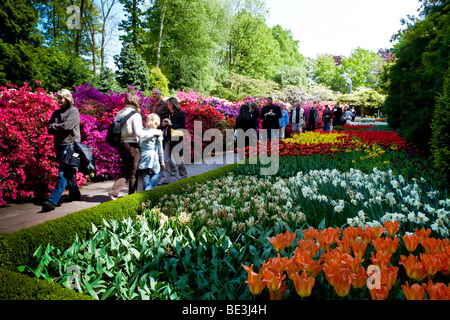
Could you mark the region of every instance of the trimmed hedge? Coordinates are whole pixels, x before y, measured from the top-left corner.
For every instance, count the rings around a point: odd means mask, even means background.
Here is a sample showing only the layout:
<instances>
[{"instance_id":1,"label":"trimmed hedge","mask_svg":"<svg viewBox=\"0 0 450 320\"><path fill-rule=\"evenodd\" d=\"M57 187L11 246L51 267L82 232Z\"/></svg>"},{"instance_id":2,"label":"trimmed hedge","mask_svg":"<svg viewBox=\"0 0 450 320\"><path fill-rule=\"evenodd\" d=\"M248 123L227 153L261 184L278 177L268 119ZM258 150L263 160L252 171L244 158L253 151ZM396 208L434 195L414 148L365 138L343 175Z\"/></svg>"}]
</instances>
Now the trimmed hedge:
<instances>
[{"instance_id":1,"label":"trimmed hedge","mask_svg":"<svg viewBox=\"0 0 450 320\"><path fill-rule=\"evenodd\" d=\"M91 225L101 225L104 220L115 219L119 220L137 214L141 208L143 203L149 201L155 203L163 196L167 194L179 194L185 191L189 185L201 184L235 171L237 164L231 164L199 175L190 177L155 189L126 196L115 201L109 201L96 206L73 213L57 219L47 221L41 224L8 234L0 234L0 266L1 274L7 275L6 280L0 278L0 299L10 299L9 297L17 296L17 299L35 299L52 299L53 293L45 295L38 289L20 294L16 292L20 285L16 283L20 279L30 278L22 286L31 283L39 287L48 281L33 279L35 282L29 282L32 278L17 272L17 267L29 264L34 253L41 244L45 245L51 243L54 247L64 250L72 244L76 233L80 239L87 239L92 229Z\"/></svg>"},{"instance_id":2,"label":"trimmed hedge","mask_svg":"<svg viewBox=\"0 0 450 320\"><path fill-rule=\"evenodd\" d=\"M45 280L40 280L21 274L4 269L0 269L0 287L1 299L6 300L96 300L92 297L80 294L70 289L64 288L58 285Z\"/></svg>"}]
</instances>

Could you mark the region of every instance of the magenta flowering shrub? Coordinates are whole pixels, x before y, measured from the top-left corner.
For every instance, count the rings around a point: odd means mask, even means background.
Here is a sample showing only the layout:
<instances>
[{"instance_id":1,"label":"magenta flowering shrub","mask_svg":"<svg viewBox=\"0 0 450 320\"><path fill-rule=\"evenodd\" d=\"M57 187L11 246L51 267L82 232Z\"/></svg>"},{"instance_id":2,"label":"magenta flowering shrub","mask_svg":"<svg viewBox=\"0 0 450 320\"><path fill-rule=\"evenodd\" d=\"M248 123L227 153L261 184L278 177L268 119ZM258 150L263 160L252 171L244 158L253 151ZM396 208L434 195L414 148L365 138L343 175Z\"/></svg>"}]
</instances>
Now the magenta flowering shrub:
<instances>
[{"instance_id":1,"label":"magenta flowering shrub","mask_svg":"<svg viewBox=\"0 0 450 320\"><path fill-rule=\"evenodd\" d=\"M57 163L54 155L53 136L48 135L46 127L52 113L57 107L55 100L42 89L38 88L36 92L31 92L31 88L25 82L23 86L17 89L16 85L8 85L8 87L0 87L0 205L6 204L6 199L23 199L41 196L47 196L55 181L57 174Z\"/></svg>"},{"instance_id":2,"label":"magenta flowering shrub","mask_svg":"<svg viewBox=\"0 0 450 320\"><path fill-rule=\"evenodd\" d=\"M107 179L117 177L120 171L121 161L120 157L116 148L111 147L106 140L106 134L108 125L115 116L115 114L110 117L108 113L98 119L91 116L80 114L81 123L80 124L82 142L90 146L95 160L97 170L96 177Z\"/></svg>"}]
</instances>

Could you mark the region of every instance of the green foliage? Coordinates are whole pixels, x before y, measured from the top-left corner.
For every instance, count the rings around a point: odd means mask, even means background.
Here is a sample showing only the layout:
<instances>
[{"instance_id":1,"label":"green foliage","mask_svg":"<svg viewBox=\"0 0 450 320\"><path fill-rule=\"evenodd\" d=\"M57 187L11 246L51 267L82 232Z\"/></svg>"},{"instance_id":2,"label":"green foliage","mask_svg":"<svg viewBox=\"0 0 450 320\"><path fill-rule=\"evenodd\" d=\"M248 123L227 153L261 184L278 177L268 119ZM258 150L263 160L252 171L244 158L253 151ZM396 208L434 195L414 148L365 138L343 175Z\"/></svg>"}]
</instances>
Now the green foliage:
<instances>
[{"instance_id":1,"label":"green foliage","mask_svg":"<svg viewBox=\"0 0 450 320\"><path fill-rule=\"evenodd\" d=\"M431 149L435 167L438 171L442 173L447 185L450 185L450 164L448 160L450 159L450 131L449 127L450 119L450 67L447 72L444 84L444 89L442 93L438 98L431 127L432 131L431 145Z\"/></svg>"},{"instance_id":2,"label":"green foliage","mask_svg":"<svg viewBox=\"0 0 450 320\"><path fill-rule=\"evenodd\" d=\"M308 59L309 78L318 84L321 84L328 87L335 87L335 80L339 73L339 72L334 59L333 56L326 54L318 54L315 59Z\"/></svg>"},{"instance_id":3,"label":"green foliage","mask_svg":"<svg viewBox=\"0 0 450 320\"><path fill-rule=\"evenodd\" d=\"M218 84L216 88L212 93L213 94L222 97L231 101L236 100L243 99L247 96L261 97L265 97L269 95L272 95L279 90L279 86L276 82L269 80L262 80L250 78L250 77L231 72L222 82Z\"/></svg>"},{"instance_id":4,"label":"green foliage","mask_svg":"<svg viewBox=\"0 0 450 320\"><path fill-rule=\"evenodd\" d=\"M120 85L124 88L133 85L137 89L143 91L150 89L150 78L148 69L145 62L140 55L134 48L133 44L125 44L122 48L119 56L115 56L115 61L118 68L119 69L116 73L116 79Z\"/></svg>"},{"instance_id":5,"label":"green foliage","mask_svg":"<svg viewBox=\"0 0 450 320\"><path fill-rule=\"evenodd\" d=\"M383 60L377 53L358 47L352 51L350 56L342 60L342 67L341 76L350 80L352 90L361 86L374 88L378 86L379 82L379 74L381 73L382 69ZM346 93L345 87L343 93Z\"/></svg>"},{"instance_id":6,"label":"green foliage","mask_svg":"<svg viewBox=\"0 0 450 320\"><path fill-rule=\"evenodd\" d=\"M55 92L62 88L66 88L72 90L74 85L80 85L92 81L92 72L85 61L77 57L74 57L58 51L50 47L42 47L37 49L38 57L36 60L39 64L39 70L40 74L36 79L42 81L42 87L46 89L49 92Z\"/></svg>"},{"instance_id":7,"label":"green foliage","mask_svg":"<svg viewBox=\"0 0 450 320\"><path fill-rule=\"evenodd\" d=\"M150 88L159 88L161 91L162 96L168 96L169 94L169 87L168 89L169 82L168 80L162 72L160 68L156 67L152 67L149 72L150 80Z\"/></svg>"},{"instance_id":8,"label":"green foliage","mask_svg":"<svg viewBox=\"0 0 450 320\"><path fill-rule=\"evenodd\" d=\"M411 25L398 36L399 42L394 49L394 53L397 59L395 63L388 68L386 76L388 80L387 97L383 110L387 115L388 122L392 128L399 129L406 140L413 143L423 150L429 150L429 145L431 138L431 125L438 94L442 90L444 75L449 66L450 20L449 16L450 6L447 1L435 3L421 14L425 17Z\"/></svg>"}]
</instances>

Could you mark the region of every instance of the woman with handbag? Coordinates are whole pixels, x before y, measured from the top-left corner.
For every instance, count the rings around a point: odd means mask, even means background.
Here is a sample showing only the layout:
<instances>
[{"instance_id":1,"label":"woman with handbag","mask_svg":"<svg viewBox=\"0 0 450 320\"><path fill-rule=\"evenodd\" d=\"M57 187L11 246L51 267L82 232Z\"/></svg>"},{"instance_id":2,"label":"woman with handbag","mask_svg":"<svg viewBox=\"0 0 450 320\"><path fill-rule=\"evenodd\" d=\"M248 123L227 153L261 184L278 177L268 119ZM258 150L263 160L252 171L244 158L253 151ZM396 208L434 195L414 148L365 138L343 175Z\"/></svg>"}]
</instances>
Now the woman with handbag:
<instances>
[{"instance_id":1,"label":"woman with handbag","mask_svg":"<svg viewBox=\"0 0 450 320\"><path fill-rule=\"evenodd\" d=\"M183 137L183 132L179 129L185 129L185 114L182 110L177 99L172 97L166 101L169 112L169 118L163 120L162 126L164 131L164 159L166 164L159 185L168 184L169 176L172 175L175 177L177 170L181 179L187 178L187 173L183 158L183 149L182 147L178 156L177 154L177 160L172 153L173 149L180 144L184 144Z\"/></svg>"}]
</instances>

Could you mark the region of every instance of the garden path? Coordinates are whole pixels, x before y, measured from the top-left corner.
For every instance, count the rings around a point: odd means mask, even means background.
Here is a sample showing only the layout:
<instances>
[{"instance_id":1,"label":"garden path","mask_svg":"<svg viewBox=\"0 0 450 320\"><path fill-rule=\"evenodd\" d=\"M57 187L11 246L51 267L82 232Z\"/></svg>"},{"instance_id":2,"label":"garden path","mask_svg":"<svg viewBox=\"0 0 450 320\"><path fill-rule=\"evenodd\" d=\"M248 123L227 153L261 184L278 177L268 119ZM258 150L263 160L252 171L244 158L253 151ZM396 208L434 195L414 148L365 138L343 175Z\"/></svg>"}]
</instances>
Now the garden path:
<instances>
[{"instance_id":1,"label":"garden path","mask_svg":"<svg viewBox=\"0 0 450 320\"><path fill-rule=\"evenodd\" d=\"M63 203L53 211L49 212L42 212L42 206L38 203L21 203L23 204L12 203L0 208L0 233L9 233L13 232L42 223L48 220L55 219L80 210L95 206L107 201L111 201L107 194L108 190L112 187L114 181L106 181L102 182L90 183L80 189L82 196L80 201L69 202ZM186 168L188 177L198 175L211 170L236 162L236 154L224 153L221 163L211 163L207 161L212 159L204 158L202 164L186 164ZM119 195L120 197L128 195L128 189L126 186ZM142 191L142 182L140 179L139 183L138 192ZM175 177L170 177L169 183L179 180ZM219 161L222 157L218 156Z\"/></svg>"}]
</instances>

